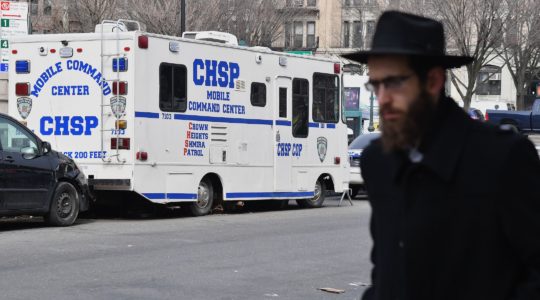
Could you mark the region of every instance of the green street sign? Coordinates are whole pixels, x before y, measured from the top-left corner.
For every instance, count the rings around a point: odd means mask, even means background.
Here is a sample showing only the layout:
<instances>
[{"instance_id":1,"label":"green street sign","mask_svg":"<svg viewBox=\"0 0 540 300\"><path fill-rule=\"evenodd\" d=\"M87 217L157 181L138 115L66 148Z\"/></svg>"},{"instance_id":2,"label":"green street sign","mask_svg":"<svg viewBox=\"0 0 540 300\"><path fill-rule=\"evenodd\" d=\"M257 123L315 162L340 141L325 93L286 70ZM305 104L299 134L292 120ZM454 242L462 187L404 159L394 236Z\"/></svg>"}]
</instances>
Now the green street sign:
<instances>
[{"instance_id":1,"label":"green street sign","mask_svg":"<svg viewBox=\"0 0 540 300\"><path fill-rule=\"evenodd\" d=\"M9 48L9 44L8 40L0 40L0 48Z\"/></svg>"},{"instance_id":2,"label":"green street sign","mask_svg":"<svg viewBox=\"0 0 540 300\"><path fill-rule=\"evenodd\" d=\"M10 27L10 20L8 19L1 19L1 27Z\"/></svg>"}]
</instances>

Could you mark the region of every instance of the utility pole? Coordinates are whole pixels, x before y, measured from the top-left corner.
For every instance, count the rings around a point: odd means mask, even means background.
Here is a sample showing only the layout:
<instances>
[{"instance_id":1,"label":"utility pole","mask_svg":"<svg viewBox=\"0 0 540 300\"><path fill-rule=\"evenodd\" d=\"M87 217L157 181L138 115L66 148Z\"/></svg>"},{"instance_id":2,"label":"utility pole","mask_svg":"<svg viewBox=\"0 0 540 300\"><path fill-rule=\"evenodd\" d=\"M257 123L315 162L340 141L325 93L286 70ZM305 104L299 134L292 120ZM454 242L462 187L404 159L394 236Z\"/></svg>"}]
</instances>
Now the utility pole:
<instances>
[{"instance_id":1,"label":"utility pole","mask_svg":"<svg viewBox=\"0 0 540 300\"><path fill-rule=\"evenodd\" d=\"M371 92L370 97L370 119L368 129L369 132L373 132L375 129L373 121L374 107L374 97L373 92Z\"/></svg>"},{"instance_id":2,"label":"utility pole","mask_svg":"<svg viewBox=\"0 0 540 300\"><path fill-rule=\"evenodd\" d=\"M186 0L180 0L180 37L185 32L186 28Z\"/></svg>"}]
</instances>

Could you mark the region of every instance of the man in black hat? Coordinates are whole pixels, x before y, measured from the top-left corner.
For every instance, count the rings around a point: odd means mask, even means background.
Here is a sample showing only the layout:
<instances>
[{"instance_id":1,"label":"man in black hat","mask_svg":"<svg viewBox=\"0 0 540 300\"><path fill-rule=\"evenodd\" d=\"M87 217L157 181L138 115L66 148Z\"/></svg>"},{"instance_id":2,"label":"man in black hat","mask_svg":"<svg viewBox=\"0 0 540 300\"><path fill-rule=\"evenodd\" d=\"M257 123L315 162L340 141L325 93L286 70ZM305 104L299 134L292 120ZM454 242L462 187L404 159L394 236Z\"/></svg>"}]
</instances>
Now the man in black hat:
<instances>
[{"instance_id":1,"label":"man in black hat","mask_svg":"<svg viewBox=\"0 0 540 300\"><path fill-rule=\"evenodd\" d=\"M361 167L372 209L371 231L374 242L372 285L364 294L363 299L376 300L527 300L540 299L540 162L535 148L527 138L509 131L505 131L473 120L451 99L445 96L445 69L463 66L473 61L470 57L450 56L445 54L443 25L437 21L404 13L389 11L380 16L374 37L372 49L343 56L349 59L368 64L370 81L365 86L378 96L382 137L374 142L362 153Z\"/></svg>"}]
</instances>

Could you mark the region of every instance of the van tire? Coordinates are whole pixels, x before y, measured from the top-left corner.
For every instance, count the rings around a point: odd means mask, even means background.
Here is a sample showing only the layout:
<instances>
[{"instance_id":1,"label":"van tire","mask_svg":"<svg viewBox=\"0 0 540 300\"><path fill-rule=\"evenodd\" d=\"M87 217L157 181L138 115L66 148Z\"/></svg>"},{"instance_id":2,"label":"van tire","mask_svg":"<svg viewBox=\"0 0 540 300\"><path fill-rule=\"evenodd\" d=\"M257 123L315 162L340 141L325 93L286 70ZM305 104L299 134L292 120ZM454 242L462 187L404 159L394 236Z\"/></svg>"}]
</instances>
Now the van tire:
<instances>
[{"instance_id":1,"label":"van tire","mask_svg":"<svg viewBox=\"0 0 540 300\"><path fill-rule=\"evenodd\" d=\"M51 201L49 212L43 217L48 224L55 226L71 226L76 220L79 213L80 202L79 201L80 197L76 188L71 184L67 182L59 182L56 188Z\"/></svg>"},{"instance_id":2,"label":"van tire","mask_svg":"<svg viewBox=\"0 0 540 300\"><path fill-rule=\"evenodd\" d=\"M214 199L214 190L211 181L207 179L203 179L199 184L197 196L197 200L190 205L190 211L193 216L203 216L209 214L212 210Z\"/></svg>"},{"instance_id":3,"label":"van tire","mask_svg":"<svg viewBox=\"0 0 540 300\"><path fill-rule=\"evenodd\" d=\"M326 189L324 183L321 179L318 179L315 185L314 197L310 199L302 199L296 200L299 206L305 208L317 208L322 207L323 204L325 200Z\"/></svg>"}]
</instances>

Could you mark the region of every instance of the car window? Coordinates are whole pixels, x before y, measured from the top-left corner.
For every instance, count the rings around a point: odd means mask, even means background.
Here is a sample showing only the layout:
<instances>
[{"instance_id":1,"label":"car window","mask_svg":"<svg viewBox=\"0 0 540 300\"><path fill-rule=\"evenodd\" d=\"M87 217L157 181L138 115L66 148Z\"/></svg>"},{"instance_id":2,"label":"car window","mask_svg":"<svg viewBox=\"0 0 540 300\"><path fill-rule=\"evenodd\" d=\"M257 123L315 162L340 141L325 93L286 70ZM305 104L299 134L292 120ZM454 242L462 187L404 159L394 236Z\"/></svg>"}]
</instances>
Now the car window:
<instances>
[{"instance_id":1,"label":"car window","mask_svg":"<svg viewBox=\"0 0 540 300\"><path fill-rule=\"evenodd\" d=\"M15 152L22 153L21 149L30 147L34 148L37 152L38 149L36 139L25 130L19 125L13 122L3 118L0 118L0 145L2 146L2 150L6 152Z\"/></svg>"},{"instance_id":2,"label":"car window","mask_svg":"<svg viewBox=\"0 0 540 300\"><path fill-rule=\"evenodd\" d=\"M372 133L370 134L364 134L359 136L349 145L349 149L363 149L367 147L371 141L379 137L381 135L377 133Z\"/></svg>"}]
</instances>

